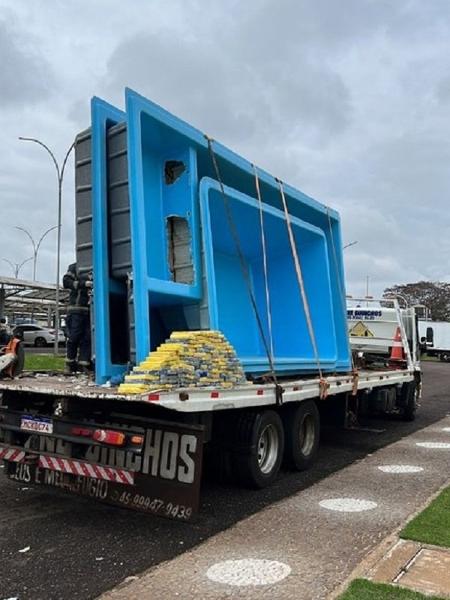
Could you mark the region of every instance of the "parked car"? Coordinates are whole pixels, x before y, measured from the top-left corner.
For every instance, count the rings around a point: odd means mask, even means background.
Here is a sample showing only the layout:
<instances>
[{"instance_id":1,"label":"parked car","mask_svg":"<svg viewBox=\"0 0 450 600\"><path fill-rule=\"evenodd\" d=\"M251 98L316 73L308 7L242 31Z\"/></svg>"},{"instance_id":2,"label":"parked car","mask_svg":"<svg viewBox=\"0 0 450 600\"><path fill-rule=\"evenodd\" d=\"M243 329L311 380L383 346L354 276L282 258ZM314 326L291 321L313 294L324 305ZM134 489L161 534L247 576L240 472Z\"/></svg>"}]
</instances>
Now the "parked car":
<instances>
[{"instance_id":1,"label":"parked car","mask_svg":"<svg viewBox=\"0 0 450 600\"><path fill-rule=\"evenodd\" d=\"M19 325L14 329L13 333L23 339L24 344L34 345L36 347L45 347L54 344L55 338L55 329L54 329L32 324L26 324L22 325ZM65 337L64 332L60 328L58 336L60 345L65 343Z\"/></svg>"}]
</instances>

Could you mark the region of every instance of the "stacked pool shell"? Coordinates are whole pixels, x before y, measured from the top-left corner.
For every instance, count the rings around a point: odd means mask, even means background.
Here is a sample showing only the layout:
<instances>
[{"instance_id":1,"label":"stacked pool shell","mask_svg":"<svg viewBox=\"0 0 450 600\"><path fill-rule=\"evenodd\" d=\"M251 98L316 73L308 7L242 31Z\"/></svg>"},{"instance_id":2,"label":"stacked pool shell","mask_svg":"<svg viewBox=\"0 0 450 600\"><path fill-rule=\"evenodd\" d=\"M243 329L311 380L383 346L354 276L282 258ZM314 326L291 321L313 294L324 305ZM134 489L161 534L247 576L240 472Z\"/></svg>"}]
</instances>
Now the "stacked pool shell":
<instances>
[{"instance_id":1,"label":"stacked pool shell","mask_svg":"<svg viewBox=\"0 0 450 600\"><path fill-rule=\"evenodd\" d=\"M262 202L259 206L253 165L216 141L210 142L203 133L131 90L126 89L124 112L97 98L92 99L92 232L94 292L94 344L97 383L103 383L142 362L175 331L220 330L234 349L247 376L258 377L271 370L267 350L273 351L273 365L278 376L309 375L321 372L347 372L351 370L351 358L346 325L345 289L339 213L285 184L284 191L301 266L317 349L316 355L309 331L290 245L278 179L257 168ZM229 218L236 230L248 277L244 275ZM266 244L267 282L263 262L263 236L260 223L261 210ZM213 151L224 187L225 201L209 148ZM121 131L121 145L112 148L110 136ZM257 307L261 328L252 307L249 285ZM269 307L266 298L266 284L268 288Z\"/></svg>"}]
</instances>

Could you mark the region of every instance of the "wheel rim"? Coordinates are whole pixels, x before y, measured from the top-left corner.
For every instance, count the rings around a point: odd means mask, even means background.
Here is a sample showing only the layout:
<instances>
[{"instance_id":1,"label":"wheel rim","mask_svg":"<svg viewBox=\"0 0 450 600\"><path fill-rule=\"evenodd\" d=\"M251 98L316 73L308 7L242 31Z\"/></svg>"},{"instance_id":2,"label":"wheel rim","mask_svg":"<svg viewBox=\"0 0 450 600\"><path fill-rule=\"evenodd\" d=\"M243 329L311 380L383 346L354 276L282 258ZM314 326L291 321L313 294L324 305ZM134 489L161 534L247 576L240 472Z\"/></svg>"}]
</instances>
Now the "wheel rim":
<instances>
[{"instance_id":1,"label":"wheel rim","mask_svg":"<svg viewBox=\"0 0 450 600\"><path fill-rule=\"evenodd\" d=\"M272 424L268 424L262 431L259 437L258 444L258 465L262 474L269 474L273 469L277 461L279 450L279 437L277 429Z\"/></svg>"},{"instance_id":2,"label":"wheel rim","mask_svg":"<svg viewBox=\"0 0 450 600\"><path fill-rule=\"evenodd\" d=\"M306 414L303 418L300 424L299 431L299 447L301 452L304 456L308 456L311 452L314 446L315 438L315 424L312 415Z\"/></svg>"}]
</instances>

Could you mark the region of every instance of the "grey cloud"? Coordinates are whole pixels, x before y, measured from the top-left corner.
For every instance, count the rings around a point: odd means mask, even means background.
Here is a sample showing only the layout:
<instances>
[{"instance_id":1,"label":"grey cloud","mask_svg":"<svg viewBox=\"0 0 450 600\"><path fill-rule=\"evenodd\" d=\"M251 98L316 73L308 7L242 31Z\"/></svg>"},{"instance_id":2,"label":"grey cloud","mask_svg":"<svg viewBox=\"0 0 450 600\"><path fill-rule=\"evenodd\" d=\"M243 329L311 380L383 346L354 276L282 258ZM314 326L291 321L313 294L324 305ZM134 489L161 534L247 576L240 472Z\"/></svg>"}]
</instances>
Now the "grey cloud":
<instances>
[{"instance_id":1,"label":"grey cloud","mask_svg":"<svg viewBox=\"0 0 450 600\"><path fill-rule=\"evenodd\" d=\"M89 98L82 99L77 99L76 101L69 104L68 113L68 117L76 126L80 130L86 127L90 120L90 107Z\"/></svg>"},{"instance_id":2,"label":"grey cloud","mask_svg":"<svg viewBox=\"0 0 450 600\"><path fill-rule=\"evenodd\" d=\"M433 99L433 85L442 78L447 35L441 17L447 10L444 3L435 11L419 2L401 2L348 0L339 3L322 0L315 2L283 0L248 4L226 15L214 10L181 35L169 30L149 32L122 40L109 60L106 89L116 92L127 84L172 110L323 202L341 208L345 238L360 240L347 254L349 286L363 280L361 273L369 273L379 289L399 279L444 277L450 270L440 256L450 245L435 235L437 221L443 230L449 223L443 212L450 183L446 174L449 154L444 113ZM191 24L200 16L186 8Z\"/></svg>"},{"instance_id":3,"label":"grey cloud","mask_svg":"<svg viewBox=\"0 0 450 600\"><path fill-rule=\"evenodd\" d=\"M450 160L450 146L440 132L406 132L374 143L365 148L361 147L356 156L342 161L340 167L351 170L352 164L354 169L351 182L351 195L363 201L377 205L384 203L390 207L389 214L399 216L413 207L415 212L420 211L425 207L428 212L442 211L447 208L447 191L450 184L450 175L446 167ZM348 190L349 182L341 181L337 183L340 191Z\"/></svg>"},{"instance_id":4,"label":"grey cloud","mask_svg":"<svg viewBox=\"0 0 450 600\"><path fill-rule=\"evenodd\" d=\"M264 38L267 32L259 30L257 22L253 32L248 32L245 20L234 21L218 32L214 26L202 35L194 37L182 37L171 31L143 33L121 42L109 60L107 86L109 90L115 90L127 84L167 106L215 136L229 143L244 140L259 143L269 135L284 139L296 136L299 128L314 143L319 143L330 134L338 134L348 126L351 116L350 95L341 77L326 63L310 56L304 39L292 40L290 45L281 43L268 59L266 51L257 62L251 60L252 44L260 35Z\"/></svg>"},{"instance_id":5,"label":"grey cloud","mask_svg":"<svg viewBox=\"0 0 450 600\"><path fill-rule=\"evenodd\" d=\"M0 72L0 84L8 98L0 98L7 110L0 117L0 142L8 150L0 176L1 197L8 203L8 222L12 225L28 222L37 197L47 208L33 214L33 234L55 219L54 189L49 166L36 148L17 148L12 141L20 133L30 133L64 149L69 134L88 125L89 99L95 93L123 108L123 87L132 87L315 198L340 210L345 241L360 241L345 252L349 292L364 292L364 278L368 273L374 294L393 283L421 278L450 279L450 218L448 208L450 155L448 109L450 97L450 6L447 0L341 0L260 0L253 2L210 0L206 10L203 0L137 1L128 4L114 0L90 3L86 14L79 11L79 2L66 2L57 12L51 3L40 2L37 9L4 0L10 7L15 34L0 23L0 52L14 59L9 75ZM70 259L73 247L73 176L69 168L64 205L64 262ZM50 239L42 252L42 273L52 274L54 260ZM58 88L52 106L31 103L46 98L48 73ZM0 256L14 246L15 232L8 228L0 243ZM46 42L47 62L38 56L33 35ZM26 257L26 246L18 244L16 260Z\"/></svg>"},{"instance_id":6,"label":"grey cloud","mask_svg":"<svg viewBox=\"0 0 450 600\"><path fill-rule=\"evenodd\" d=\"M450 101L450 73L446 73L436 86L435 90L435 95L437 100L441 103L445 105L446 109L448 109L448 105Z\"/></svg>"},{"instance_id":7,"label":"grey cloud","mask_svg":"<svg viewBox=\"0 0 450 600\"><path fill-rule=\"evenodd\" d=\"M32 49L24 36L9 27L5 21L0 21L0 54L2 62L0 72L0 105L4 108L12 108L28 104L34 104L48 97L50 93L50 86L54 84L51 67L45 59Z\"/></svg>"}]
</instances>

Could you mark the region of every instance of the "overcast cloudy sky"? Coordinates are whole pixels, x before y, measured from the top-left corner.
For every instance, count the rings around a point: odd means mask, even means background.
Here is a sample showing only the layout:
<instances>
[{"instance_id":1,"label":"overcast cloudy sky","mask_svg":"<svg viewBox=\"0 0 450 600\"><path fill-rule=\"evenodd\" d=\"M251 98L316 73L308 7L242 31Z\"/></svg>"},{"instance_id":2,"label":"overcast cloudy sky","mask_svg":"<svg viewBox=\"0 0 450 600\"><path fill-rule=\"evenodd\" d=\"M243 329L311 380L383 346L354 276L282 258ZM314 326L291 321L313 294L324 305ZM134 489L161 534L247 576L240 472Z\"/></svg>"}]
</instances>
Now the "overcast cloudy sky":
<instances>
[{"instance_id":1,"label":"overcast cloudy sky","mask_svg":"<svg viewBox=\"0 0 450 600\"><path fill-rule=\"evenodd\" d=\"M446 0L203 0L65 0L0 0L0 161L0 257L19 263L31 255L31 244L14 226L26 226L35 237L56 223L56 177L49 158L39 146L18 141L18 135L42 138L62 158L77 132L89 125L89 100L97 94L122 108L124 86L132 87L286 181L341 212L345 242L359 241L345 251L348 293L362 293L366 275L370 276L370 292L379 294L386 285L423 279L450 280L450 3ZM73 164L69 163L64 191L63 268L73 259L74 235ZM56 236L54 231L44 241L38 264L38 279L54 281ZM0 260L0 274L12 274L7 262ZM31 278L31 262L21 270L22 277Z\"/></svg>"}]
</instances>

